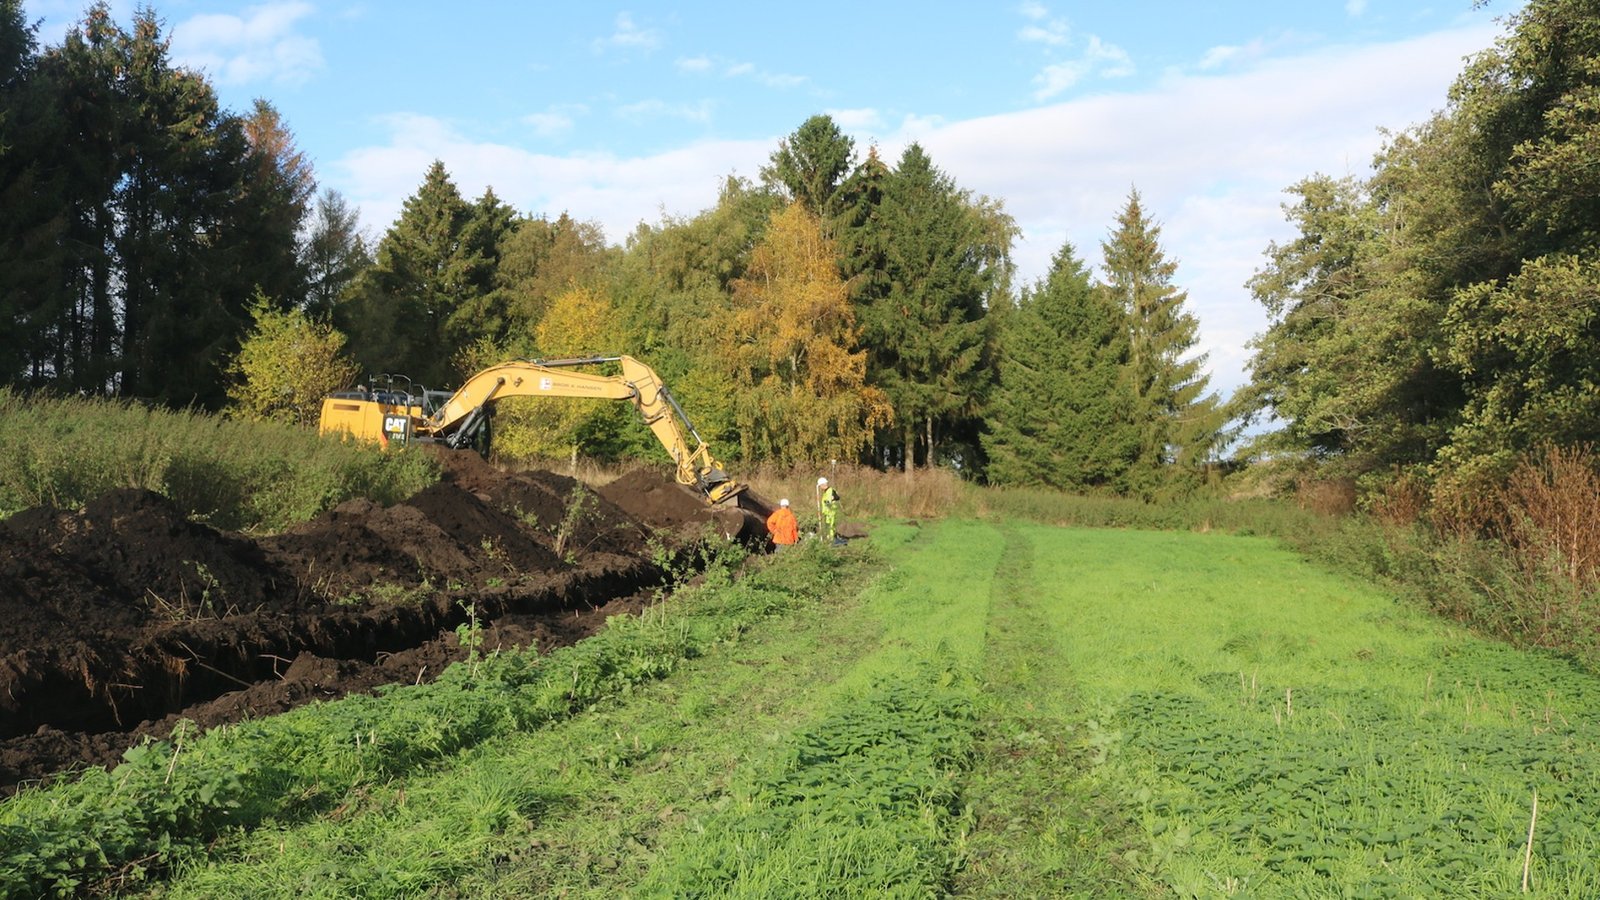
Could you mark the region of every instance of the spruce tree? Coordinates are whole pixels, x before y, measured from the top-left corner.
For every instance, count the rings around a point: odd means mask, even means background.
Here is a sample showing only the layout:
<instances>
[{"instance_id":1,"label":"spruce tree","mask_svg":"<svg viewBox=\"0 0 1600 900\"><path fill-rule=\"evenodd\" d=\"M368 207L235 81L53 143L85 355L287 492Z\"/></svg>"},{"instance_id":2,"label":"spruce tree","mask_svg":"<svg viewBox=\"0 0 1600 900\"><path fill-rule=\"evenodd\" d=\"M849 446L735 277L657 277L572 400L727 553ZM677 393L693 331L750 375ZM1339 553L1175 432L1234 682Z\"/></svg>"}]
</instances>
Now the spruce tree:
<instances>
[{"instance_id":1,"label":"spruce tree","mask_svg":"<svg viewBox=\"0 0 1600 900\"><path fill-rule=\"evenodd\" d=\"M0 199L4 200L0 293L5 294L7 340L0 356L9 377L70 390L216 408L224 401L222 366L249 324L248 307L257 285L278 268L268 244L293 249L298 221L268 214L252 180L250 143L238 117L222 110L204 77L171 66L159 22L148 8L136 13L130 31L116 26L106 3L96 3L58 46L29 59L30 29L19 43L9 8L0 11L0 56L23 63L0 62L8 123L3 141L19 149L0 158Z\"/></svg>"},{"instance_id":2,"label":"spruce tree","mask_svg":"<svg viewBox=\"0 0 1600 900\"><path fill-rule=\"evenodd\" d=\"M344 292L364 269L371 264L371 256L360 230L358 211L337 191L327 188L317 199L308 235L301 248L301 265L306 274L307 288L304 306L306 312L314 319L323 320L331 316Z\"/></svg>"},{"instance_id":3,"label":"spruce tree","mask_svg":"<svg viewBox=\"0 0 1600 900\"><path fill-rule=\"evenodd\" d=\"M770 165L761 169L762 178L767 184L782 188L791 200L799 202L809 211L823 220L826 237L831 218L837 210L835 193L853 164L854 142L839 129L830 116L820 114L808 118L796 132L780 142L778 150L772 154Z\"/></svg>"},{"instance_id":4,"label":"spruce tree","mask_svg":"<svg viewBox=\"0 0 1600 900\"><path fill-rule=\"evenodd\" d=\"M363 274L337 321L351 334L353 355L369 372L402 374L427 387L442 387L459 381L451 360L471 342L458 315L492 289L492 263L486 249L491 243L472 223L483 209L500 208L494 199L478 211L463 199L441 161L434 161L417 192L405 201L401 215L378 244L375 264Z\"/></svg>"},{"instance_id":5,"label":"spruce tree","mask_svg":"<svg viewBox=\"0 0 1600 900\"><path fill-rule=\"evenodd\" d=\"M65 301L64 261L61 249L66 220L60 205L61 179L50 150L61 136L60 115L37 75L38 58L35 28L25 24L20 0L0 0L0 211L0 324L0 382L39 386L51 375L51 330Z\"/></svg>"},{"instance_id":6,"label":"spruce tree","mask_svg":"<svg viewBox=\"0 0 1600 900\"><path fill-rule=\"evenodd\" d=\"M1189 481L1220 439L1223 415L1215 395L1206 393L1209 376L1203 372L1206 354L1189 355L1198 341L1198 321L1183 307L1188 295L1171 282L1178 263L1167 259L1160 245L1160 227L1145 214L1136 189L1117 218L1117 228L1102 245L1106 278L1103 289L1123 312L1128 324L1128 358L1126 369L1136 404L1132 414L1139 433L1137 455L1129 474L1129 487L1145 495Z\"/></svg>"},{"instance_id":7,"label":"spruce tree","mask_svg":"<svg viewBox=\"0 0 1600 900\"><path fill-rule=\"evenodd\" d=\"M996 210L978 205L935 166L920 146L912 143L887 181L877 214L882 243L871 247L883 257L883 294L869 298L861 313L864 343L870 348L869 378L889 396L899 436L898 446L878 450L885 459L896 458L909 473L919 456L930 467L940 459L940 442L976 416L993 378L991 333L985 305L1000 291L1009 272L1009 220ZM865 248L859 235L851 237L852 252Z\"/></svg>"},{"instance_id":8,"label":"spruce tree","mask_svg":"<svg viewBox=\"0 0 1600 900\"><path fill-rule=\"evenodd\" d=\"M1057 252L1048 276L1021 295L1017 308L1006 316L999 334L999 384L986 410L987 432L982 440L988 457L987 479L996 484L1040 485L1069 490L1105 488L1121 490L1139 446L1133 415L1135 404L1127 369L1129 334L1125 313L1092 283L1092 275L1069 242Z\"/></svg>"}]
</instances>

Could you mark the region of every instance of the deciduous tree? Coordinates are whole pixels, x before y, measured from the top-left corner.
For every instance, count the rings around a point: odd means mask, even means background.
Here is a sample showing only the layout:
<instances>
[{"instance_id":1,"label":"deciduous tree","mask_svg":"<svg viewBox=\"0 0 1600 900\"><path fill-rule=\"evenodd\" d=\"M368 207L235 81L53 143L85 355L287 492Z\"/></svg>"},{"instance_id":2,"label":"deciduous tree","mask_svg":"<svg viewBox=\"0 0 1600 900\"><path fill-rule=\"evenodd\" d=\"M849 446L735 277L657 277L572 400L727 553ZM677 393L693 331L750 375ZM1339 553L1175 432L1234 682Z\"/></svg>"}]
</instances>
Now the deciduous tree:
<instances>
[{"instance_id":1,"label":"deciduous tree","mask_svg":"<svg viewBox=\"0 0 1600 900\"><path fill-rule=\"evenodd\" d=\"M496 405L494 421L494 453L513 459L576 459L578 455L614 460L625 447L621 436L637 418L631 405L622 401L575 398L515 398ZM610 298L596 289L575 286L556 297L530 338L491 348L482 346L466 360L470 370L520 357L572 358L619 355L623 335Z\"/></svg>"},{"instance_id":2,"label":"deciduous tree","mask_svg":"<svg viewBox=\"0 0 1600 900\"><path fill-rule=\"evenodd\" d=\"M822 236L818 219L798 201L776 215L752 257L748 274L734 284L727 357L737 389L736 408L745 458L769 458L790 465L840 458L852 459L869 443L874 428L889 425L890 409L882 393L865 383L866 352L858 348L858 333L847 289L838 272L835 246Z\"/></svg>"},{"instance_id":3,"label":"deciduous tree","mask_svg":"<svg viewBox=\"0 0 1600 900\"><path fill-rule=\"evenodd\" d=\"M250 309L254 327L227 368L234 380L228 389L230 415L253 420L270 420L312 426L318 422L322 399L332 392L350 386L357 374L357 366L344 355L345 337L325 322L314 321L298 308L284 311L260 294Z\"/></svg>"}]
</instances>

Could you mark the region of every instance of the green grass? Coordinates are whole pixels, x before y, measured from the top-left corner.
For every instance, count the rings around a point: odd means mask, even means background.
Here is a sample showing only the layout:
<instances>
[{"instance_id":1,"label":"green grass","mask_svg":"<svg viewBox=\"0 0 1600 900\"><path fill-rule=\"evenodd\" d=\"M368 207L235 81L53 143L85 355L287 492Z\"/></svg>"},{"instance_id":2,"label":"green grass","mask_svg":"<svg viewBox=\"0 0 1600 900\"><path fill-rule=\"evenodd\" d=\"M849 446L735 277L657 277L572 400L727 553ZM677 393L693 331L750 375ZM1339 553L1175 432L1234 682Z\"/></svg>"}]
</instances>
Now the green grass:
<instances>
[{"instance_id":1,"label":"green grass","mask_svg":"<svg viewBox=\"0 0 1600 900\"><path fill-rule=\"evenodd\" d=\"M1141 838L1114 796L1107 796L1091 776L1105 758L1098 724L1088 717L1074 665L1062 656L1060 637L1044 619L1056 593L1039 589L1036 572L1034 528L1004 527L1005 544L992 588L985 631L984 706L977 759L964 791L973 808L973 828L966 841L965 861L954 882L955 893L966 896L1021 897L1137 895L1132 869L1121 859Z\"/></svg>"},{"instance_id":2,"label":"green grass","mask_svg":"<svg viewBox=\"0 0 1600 900\"><path fill-rule=\"evenodd\" d=\"M1460 891L1496 896L1519 891L1533 791L1539 790L1541 813L1533 849L1532 884L1543 897L1600 895L1595 835L1600 832L1600 726L1593 721L1600 683L1564 661L1483 642L1370 588L1312 569L1270 542L1226 536L1039 529L1035 533L1038 582L1054 596L1045 614L1090 708L1119 734L1104 776L1106 791L1119 793L1144 830L1145 846L1126 856L1149 883L1182 896L1438 896Z\"/></svg>"},{"instance_id":3,"label":"green grass","mask_svg":"<svg viewBox=\"0 0 1600 900\"><path fill-rule=\"evenodd\" d=\"M427 757L344 781L284 782L285 810L221 832L155 892L165 896L684 896L1395 897L1518 894L1534 790L1540 799L1528 876L1533 897L1599 896L1600 682L1569 663L1478 639L1378 590L1313 567L1272 540L1232 535L1062 528L1019 521L964 521L880 524L870 541L840 550L815 545L772 559L755 578L674 600L694 616L668 628L693 648L553 717L528 719ZM462 714L450 705L397 725L413 733ZM741 611L752 590L770 599L754 619Z\"/></svg>"}]
</instances>

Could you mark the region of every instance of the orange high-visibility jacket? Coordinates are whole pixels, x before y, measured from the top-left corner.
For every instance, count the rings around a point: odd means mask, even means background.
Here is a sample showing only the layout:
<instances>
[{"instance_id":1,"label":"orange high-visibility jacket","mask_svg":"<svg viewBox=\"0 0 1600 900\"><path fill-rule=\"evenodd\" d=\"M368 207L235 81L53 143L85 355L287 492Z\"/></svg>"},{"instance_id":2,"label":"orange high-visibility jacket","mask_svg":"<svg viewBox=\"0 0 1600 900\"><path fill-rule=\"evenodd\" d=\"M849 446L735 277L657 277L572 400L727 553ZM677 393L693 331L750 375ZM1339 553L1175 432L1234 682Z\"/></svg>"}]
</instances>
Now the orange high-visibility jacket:
<instances>
[{"instance_id":1,"label":"orange high-visibility jacket","mask_svg":"<svg viewBox=\"0 0 1600 900\"><path fill-rule=\"evenodd\" d=\"M768 529L772 536L774 543L781 545L791 545L798 542L798 522L792 510L787 507L780 507L769 516L766 523Z\"/></svg>"}]
</instances>

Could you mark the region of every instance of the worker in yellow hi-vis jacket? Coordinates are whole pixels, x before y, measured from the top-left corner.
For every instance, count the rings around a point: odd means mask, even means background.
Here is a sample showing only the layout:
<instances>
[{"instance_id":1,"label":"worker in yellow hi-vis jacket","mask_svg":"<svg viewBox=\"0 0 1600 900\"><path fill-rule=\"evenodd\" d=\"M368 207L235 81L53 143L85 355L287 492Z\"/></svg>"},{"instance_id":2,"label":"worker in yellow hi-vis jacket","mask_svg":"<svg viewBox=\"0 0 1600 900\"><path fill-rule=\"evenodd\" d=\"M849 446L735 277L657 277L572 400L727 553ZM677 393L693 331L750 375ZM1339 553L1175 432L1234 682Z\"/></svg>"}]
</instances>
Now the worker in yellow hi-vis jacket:
<instances>
[{"instance_id":1,"label":"worker in yellow hi-vis jacket","mask_svg":"<svg viewBox=\"0 0 1600 900\"><path fill-rule=\"evenodd\" d=\"M832 487L826 477L820 477L817 482L818 496L818 503L823 525L823 536L829 541L835 543L841 542L837 536L837 522L840 503L840 498L836 489Z\"/></svg>"}]
</instances>

